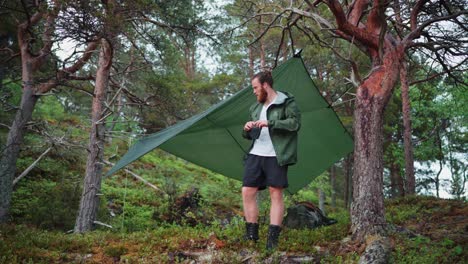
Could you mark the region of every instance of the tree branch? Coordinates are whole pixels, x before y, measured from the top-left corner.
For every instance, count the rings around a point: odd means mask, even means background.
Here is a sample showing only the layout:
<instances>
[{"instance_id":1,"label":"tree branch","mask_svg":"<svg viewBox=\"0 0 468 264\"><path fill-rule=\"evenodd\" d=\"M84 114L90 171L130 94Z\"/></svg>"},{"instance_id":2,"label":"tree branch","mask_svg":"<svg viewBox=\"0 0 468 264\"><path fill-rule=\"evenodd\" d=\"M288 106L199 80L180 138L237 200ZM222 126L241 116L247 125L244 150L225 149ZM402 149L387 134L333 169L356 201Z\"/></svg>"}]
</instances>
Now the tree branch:
<instances>
[{"instance_id":1,"label":"tree branch","mask_svg":"<svg viewBox=\"0 0 468 264\"><path fill-rule=\"evenodd\" d=\"M253 45L261 39L268 31L276 21L277 20L287 11L285 10L281 11L283 12L277 13L268 13L268 15L274 14L276 15L274 19L270 22L260 35L250 43L249 42L248 46L252 46ZM257 16L261 16L266 14L264 13L260 14L255 15Z\"/></svg>"},{"instance_id":2,"label":"tree branch","mask_svg":"<svg viewBox=\"0 0 468 264\"><path fill-rule=\"evenodd\" d=\"M18 25L18 33L17 31L18 44L20 48L22 55L23 56L27 58L31 58L32 56L31 52L30 52L28 43L24 42L30 40L25 38L28 33L29 27L30 27L38 23L42 17L43 13L39 12L36 12L33 16L29 18L24 22Z\"/></svg>"},{"instance_id":3,"label":"tree branch","mask_svg":"<svg viewBox=\"0 0 468 264\"><path fill-rule=\"evenodd\" d=\"M35 71L42 65L50 54L52 46L54 42L52 38L52 34L54 33L55 27L55 21L58 15L61 4L54 0L54 6L52 10L47 13L46 17L45 30L43 34L43 46L40 50L38 55L32 61L32 70Z\"/></svg>"},{"instance_id":4,"label":"tree branch","mask_svg":"<svg viewBox=\"0 0 468 264\"><path fill-rule=\"evenodd\" d=\"M369 44L368 46L373 49L378 50L379 44L379 35L368 31L364 29L351 24L347 21L346 17L341 5L338 1L334 0L330 0L326 3L330 10L334 15L338 28L336 31L337 34L341 35L347 35L353 37L355 37L356 41ZM346 39L349 40L349 38Z\"/></svg>"},{"instance_id":5,"label":"tree branch","mask_svg":"<svg viewBox=\"0 0 468 264\"><path fill-rule=\"evenodd\" d=\"M415 25L411 24L411 27L412 31L404 38L403 43L405 43L405 46L409 46L409 45L413 40L418 38L420 37L423 30L430 25L437 22L452 19L462 15L468 14L468 10L464 10L459 12L445 16L435 18L427 21L423 23L418 27Z\"/></svg>"},{"instance_id":6,"label":"tree branch","mask_svg":"<svg viewBox=\"0 0 468 264\"><path fill-rule=\"evenodd\" d=\"M459 67L465 64L468 59L465 58L463 61L453 67L449 68L446 68L444 71L433 74L424 79L422 79L410 82L409 85L410 86L420 83L424 82L429 81L436 78L454 71Z\"/></svg>"},{"instance_id":7,"label":"tree branch","mask_svg":"<svg viewBox=\"0 0 468 264\"><path fill-rule=\"evenodd\" d=\"M74 73L81 69L90 58L98 46L98 41L94 41L90 42L80 58L71 66L66 68L60 69L57 73L56 78L52 79L47 82L42 83L37 86L36 91L37 95L44 94L48 92L52 89L61 84L67 80L87 80L92 76L83 77L73 76Z\"/></svg>"},{"instance_id":8,"label":"tree branch","mask_svg":"<svg viewBox=\"0 0 468 264\"><path fill-rule=\"evenodd\" d=\"M410 17L410 27L412 31L416 30L417 28L417 18L422 8L429 0L418 0L414 6L411 12Z\"/></svg>"},{"instance_id":9,"label":"tree branch","mask_svg":"<svg viewBox=\"0 0 468 264\"><path fill-rule=\"evenodd\" d=\"M358 1L353 1L348 10L347 18L350 24L355 25L353 26L358 26L361 19L363 15L363 11L367 8L370 3L370 1L366 0L356 0Z\"/></svg>"},{"instance_id":10,"label":"tree branch","mask_svg":"<svg viewBox=\"0 0 468 264\"><path fill-rule=\"evenodd\" d=\"M166 194L163 190L159 188L145 179L133 172L128 169L124 168L124 171L128 173L136 179L142 182L146 185L157 191L161 193ZM106 160L104 160L103 163L112 166L116 165L115 164L110 162Z\"/></svg>"},{"instance_id":11,"label":"tree branch","mask_svg":"<svg viewBox=\"0 0 468 264\"><path fill-rule=\"evenodd\" d=\"M13 186L15 186L19 180L20 180L28 174L37 164L52 148L52 146L51 146L38 157L30 166L17 177L13 180Z\"/></svg>"}]
</instances>

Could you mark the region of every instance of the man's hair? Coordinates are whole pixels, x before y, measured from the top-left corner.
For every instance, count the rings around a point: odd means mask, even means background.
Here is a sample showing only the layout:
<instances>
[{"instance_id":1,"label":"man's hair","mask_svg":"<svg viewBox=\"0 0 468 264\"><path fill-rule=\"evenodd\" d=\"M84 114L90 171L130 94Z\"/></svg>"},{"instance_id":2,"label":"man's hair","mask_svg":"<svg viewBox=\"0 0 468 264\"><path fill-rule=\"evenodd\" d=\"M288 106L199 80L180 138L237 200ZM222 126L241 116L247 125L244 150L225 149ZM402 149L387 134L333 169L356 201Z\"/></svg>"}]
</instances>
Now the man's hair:
<instances>
[{"instance_id":1,"label":"man's hair","mask_svg":"<svg viewBox=\"0 0 468 264\"><path fill-rule=\"evenodd\" d=\"M273 88L273 80L272 75L270 71L263 71L254 75L251 80L258 79L260 83L261 84L265 83L265 82L269 84L269 86Z\"/></svg>"}]
</instances>

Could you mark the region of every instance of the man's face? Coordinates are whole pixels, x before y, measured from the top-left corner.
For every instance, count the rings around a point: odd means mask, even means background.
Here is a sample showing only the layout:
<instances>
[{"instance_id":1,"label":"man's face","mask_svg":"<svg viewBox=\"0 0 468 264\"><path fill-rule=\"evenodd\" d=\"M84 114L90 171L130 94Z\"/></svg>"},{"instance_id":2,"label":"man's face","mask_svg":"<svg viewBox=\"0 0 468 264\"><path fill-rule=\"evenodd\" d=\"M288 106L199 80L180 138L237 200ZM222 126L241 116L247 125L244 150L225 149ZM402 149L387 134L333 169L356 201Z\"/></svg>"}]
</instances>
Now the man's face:
<instances>
[{"instance_id":1,"label":"man's face","mask_svg":"<svg viewBox=\"0 0 468 264\"><path fill-rule=\"evenodd\" d=\"M263 103L265 102L267 98L267 94L263 86L258 79L259 78L256 78L252 80L253 93L255 94L259 103Z\"/></svg>"}]
</instances>

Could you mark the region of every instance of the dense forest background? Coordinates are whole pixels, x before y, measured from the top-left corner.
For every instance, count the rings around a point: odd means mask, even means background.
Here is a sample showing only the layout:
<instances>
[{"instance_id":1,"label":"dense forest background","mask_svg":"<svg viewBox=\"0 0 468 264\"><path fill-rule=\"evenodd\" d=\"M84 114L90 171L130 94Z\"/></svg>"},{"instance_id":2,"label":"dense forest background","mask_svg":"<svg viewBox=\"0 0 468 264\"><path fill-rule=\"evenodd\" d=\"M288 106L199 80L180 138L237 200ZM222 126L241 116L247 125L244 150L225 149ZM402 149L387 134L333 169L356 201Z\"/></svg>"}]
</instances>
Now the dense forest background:
<instances>
[{"instance_id":1,"label":"dense forest background","mask_svg":"<svg viewBox=\"0 0 468 264\"><path fill-rule=\"evenodd\" d=\"M202 111L247 87L254 72L275 67L302 50L301 55L312 78L323 96L337 113L344 126L352 135L357 90L361 81L376 66L359 46L327 34L321 24L296 10L311 11L307 1L289 6L289 1L205 1L199 0L157 1L7 1L0 2L0 98L1 194L0 263L103 262L121 261L140 262L172 262L192 260L203 262L237 262L284 261L285 255L267 256L259 245L248 245L239 239L243 233L241 183L197 166L160 150L153 151L114 175L103 179L104 174L138 138L161 130ZM382 115L383 194L385 198L385 219L397 228L391 229L392 261L399 263L460 263L466 258L467 192L468 185L467 166L467 52L466 38L457 34L466 31L467 14L463 10L463 2L450 1L448 21L453 18L466 27L461 31L448 25L443 39L427 36L421 43L460 41L454 53L436 53L444 49L441 43L435 54L409 48L406 53L409 112L411 120L410 143L412 150L410 163L414 165L414 187L408 174L404 118L404 82L397 82ZM353 200L353 153L336 163L297 194L285 196L287 208L302 200L319 205L328 216L338 219L338 224L313 230L286 230L281 248L290 258L301 255L304 261L333 263L357 261L365 246L348 238L351 223L349 210ZM438 15L443 6L432 2L420 14L422 19ZM268 222L268 195L263 193L259 197L263 224ZM320 4L315 11L326 19L332 19L334 14ZM96 215L90 226L83 221L86 207ZM291 11L288 20L276 15ZM87 203L86 195L100 198ZM407 11L410 2L401 5ZM440 28L434 27L429 30L440 32Z\"/></svg>"}]
</instances>

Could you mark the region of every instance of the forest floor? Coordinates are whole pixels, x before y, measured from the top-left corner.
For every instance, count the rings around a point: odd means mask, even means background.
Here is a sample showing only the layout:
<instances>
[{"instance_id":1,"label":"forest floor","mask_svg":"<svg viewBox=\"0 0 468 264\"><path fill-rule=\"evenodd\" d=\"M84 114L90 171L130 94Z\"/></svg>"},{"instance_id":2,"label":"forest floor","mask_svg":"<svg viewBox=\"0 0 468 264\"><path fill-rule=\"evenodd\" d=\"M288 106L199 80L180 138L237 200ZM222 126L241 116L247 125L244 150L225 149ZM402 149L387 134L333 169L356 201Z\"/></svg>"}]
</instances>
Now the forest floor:
<instances>
[{"instance_id":1,"label":"forest floor","mask_svg":"<svg viewBox=\"0 0 468 264\"><path fill-rule=\"evenodd\" d=\"M281 236L279 249L271 254L264 250L266 240L262 239L256 244L240 241L243 231L243 223L240 216L234 216L227 222L218 221L209 225L162 225L146 231L122 232L98 230L82 235L39 229L32 226L11 224L0 226L0 263L357 263L359 256L365 248L365 244L357 244L349 239L349 218L346 211L338 210L329 214L338 220L337 224L310 230L301 230L285 229ZM386 202L386 215L391 227L388 232L392 248L391 263L464 263L468 258L468 207L466 202L440 199L432 197L407 197ZM266 237L266 224L260 231L261 238Z\"/></svg>"}]
</instances>

